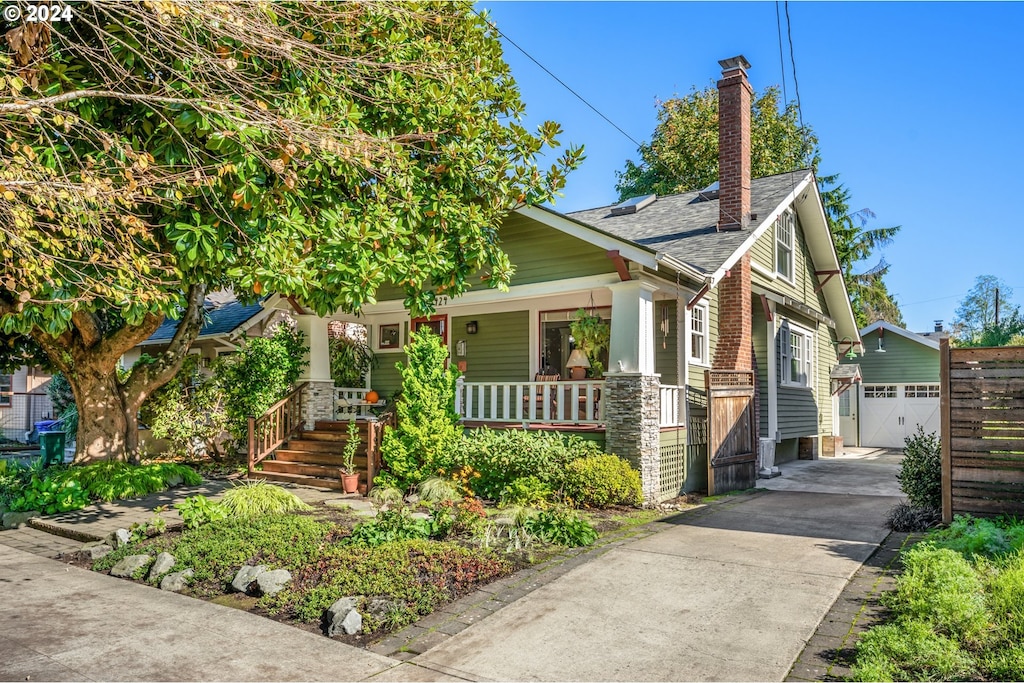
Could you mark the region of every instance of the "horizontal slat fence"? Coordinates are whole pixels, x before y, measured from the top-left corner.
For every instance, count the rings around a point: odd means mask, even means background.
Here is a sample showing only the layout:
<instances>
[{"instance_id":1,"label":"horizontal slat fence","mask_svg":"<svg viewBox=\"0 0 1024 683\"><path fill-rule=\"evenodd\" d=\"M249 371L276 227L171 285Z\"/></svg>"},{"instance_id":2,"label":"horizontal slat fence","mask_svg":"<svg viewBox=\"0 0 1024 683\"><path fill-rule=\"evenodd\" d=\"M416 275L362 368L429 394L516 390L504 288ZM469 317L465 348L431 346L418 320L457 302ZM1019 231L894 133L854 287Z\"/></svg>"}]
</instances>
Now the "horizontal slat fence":
<instances>
[{"instance_id":1,"label":"horizontal slat fence","mask_svg":"<svg viewBox=\"0 0 1024 683\"><path fill-rule=\"evenodd\" d=\"M975 348L961 349L951 348L947 338L940 341L942 442L942 490L943 520L949 523L956 514L967 513L977 516L1024 515L1024 347Z\"/></svg>"}]
</instances>

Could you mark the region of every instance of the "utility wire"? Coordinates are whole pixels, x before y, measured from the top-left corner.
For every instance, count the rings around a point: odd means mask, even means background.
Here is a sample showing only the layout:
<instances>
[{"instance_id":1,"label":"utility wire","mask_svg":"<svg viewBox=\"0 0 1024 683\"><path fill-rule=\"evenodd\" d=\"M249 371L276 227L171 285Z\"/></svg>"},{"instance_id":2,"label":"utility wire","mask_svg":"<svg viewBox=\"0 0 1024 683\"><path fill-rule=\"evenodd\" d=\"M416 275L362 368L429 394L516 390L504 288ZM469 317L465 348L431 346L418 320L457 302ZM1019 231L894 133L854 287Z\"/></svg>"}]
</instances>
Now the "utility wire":
<instances>
[{"instance_id":1,"label":"utility wire","mask_svg":"<svg viewBox=\"0 0 1024 683\"><path fill-rule=\"evenodd\" d=\"M780 6L779 0L776 0L775 4L780 58L780 71L782 80L783 102L788 104L788 98L786 80L786 73L784 57L782 31L781 27Z\"/></svg>"},{"instance_id":2,"label":"utility wire","mask_svg":"<svg viewBox=\"0 0 1024 683\"><path fill-rule=\"evenodd\" d=\"M642 145L608 117L599 110L586 99L563 81L540 62L503 32L492 22L487 22L498 34L533 62L557 82L598 115L639 148ZM478 15L481 19L488 20L475 9L471 10Z\"/></svg>"},{"instance_id":3,"label":"utility wire","mask_svg":"<svg viewBox=\"0 0 1024 683\"><path fill-rule=\"evenodd\" d=\"M791 27L791 22L789 12L788 0L785 0L784 4L787 26L787 34L789 46L791 64L793 72L793 76L797 105L798 116L801 128L805 128L802 116L802 111L794 52Z\"/></svg>"}]
</instances>

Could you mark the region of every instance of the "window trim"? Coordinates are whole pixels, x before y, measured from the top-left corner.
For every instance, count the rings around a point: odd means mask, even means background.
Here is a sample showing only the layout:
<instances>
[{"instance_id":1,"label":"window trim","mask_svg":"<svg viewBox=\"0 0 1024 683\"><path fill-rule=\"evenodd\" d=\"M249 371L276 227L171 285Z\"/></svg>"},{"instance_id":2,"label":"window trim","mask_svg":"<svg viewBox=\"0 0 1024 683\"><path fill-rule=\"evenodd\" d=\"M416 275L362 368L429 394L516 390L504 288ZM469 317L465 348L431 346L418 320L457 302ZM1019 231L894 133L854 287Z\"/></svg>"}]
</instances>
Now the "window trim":
<instances>
[{"instance_id":1,"label":"window trim","mask_svg":"<svg viewBox=\"0 0 1024 683\"><path fill-rule=\"evenodd\" d=\"M775 221L774 240L774 272L780 278L791 284L795 283L795 259L796 225L795 215L791 209L785 209ZM779 269L780 254L783 249L789 252L789 270L788 274ZM788 229L789 242L787 245L782 238L783 224L784 220Z\"/></svg>"},{"instance_id":2,"label":"window trim","mask_svg":"<svg viewBox=\"0 0 1024 683\"><path fill-rule=\"evenodd\" d=\"M6 382L0 381L0 407L8 408L13 406L13 374L2 373L4 374L0 374L0 378L6 378ZM2 388L6 386L6 391Z\"/></svg>"},{"instance_id":3,"label":"window trim","mask_svg":"<svg viewBox=\"0 0 1024 683\"><path fill-rule=\"evenodd\" d=\"M784 320L780 329L778 347L780 355L780 385L784 387L813 390L815 385L816 375L815 332L803 327L788 320ZM792 338L794 334L803 340L800 349L801 354L800 361L804 369L805 381L792 380Z\"/></svg>"},{"instance_id":4,"label":"window trim","mask_svg":"<svg viewBox=\"0 0 1024 683\"><path fill-rule=\"evenodd\" d=\"M688 363L703 367L711 367L710 350L709 307L706 303L699 303L686 313L686 326L687 334L686 339ZM693 325L695 318L694 313L697 309L701 312L703 331L698 333L702 340L701 348L702 358L696 357L693 353L694 349L693 338L694 334Z\"/></svg>"}]
</instances>

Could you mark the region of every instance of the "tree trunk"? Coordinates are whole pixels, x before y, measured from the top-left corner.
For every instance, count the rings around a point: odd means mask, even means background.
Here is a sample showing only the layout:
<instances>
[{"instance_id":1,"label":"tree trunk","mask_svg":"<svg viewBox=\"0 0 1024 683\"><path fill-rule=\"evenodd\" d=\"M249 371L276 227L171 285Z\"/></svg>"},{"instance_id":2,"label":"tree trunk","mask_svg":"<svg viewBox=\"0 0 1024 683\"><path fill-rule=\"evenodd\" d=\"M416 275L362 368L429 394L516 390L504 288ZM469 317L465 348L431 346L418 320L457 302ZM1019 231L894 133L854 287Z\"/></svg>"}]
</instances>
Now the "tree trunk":
<instances>
[{"instance_id":1,"label":"tree trunk","mask_svg":"<svg viewBox=\"0 0 1024 683\"><path fill-rule=\"evenodd\" d=\"M88 368L79 363L73 376L69 377L74 393L79 415L76 450L74 464L82 464L102 460L128 460L132 455L130 441L138 442L137 420L130 420L115 373L105 372L98 368ZM129 435L129 424L135 425L134 435Z\"/></svg>"}]
</instances>

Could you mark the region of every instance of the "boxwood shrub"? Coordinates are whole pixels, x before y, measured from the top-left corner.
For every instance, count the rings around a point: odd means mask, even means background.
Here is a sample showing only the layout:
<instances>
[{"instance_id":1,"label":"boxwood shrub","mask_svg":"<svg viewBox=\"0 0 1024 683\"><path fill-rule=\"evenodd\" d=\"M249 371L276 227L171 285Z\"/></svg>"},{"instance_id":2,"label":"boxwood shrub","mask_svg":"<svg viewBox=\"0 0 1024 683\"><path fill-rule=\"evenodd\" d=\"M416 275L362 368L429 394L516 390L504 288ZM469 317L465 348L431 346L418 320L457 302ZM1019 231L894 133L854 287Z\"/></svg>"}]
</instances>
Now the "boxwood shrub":
<instances>
[{"instance_id":1,"label":"boxwood shrub","mask_svg":"<svg viewBox=\"0 0 1024 683\"><path fill-rule=\"evenodd\" d=\"M597 454L574 460L566 466L562 478L562 488L566 501L576 506L602 508L614 505L626 505L639 506L642 502L642 490L640 474L626 461L618 456L605 454Z\"/></svg>"}]
</instances>

